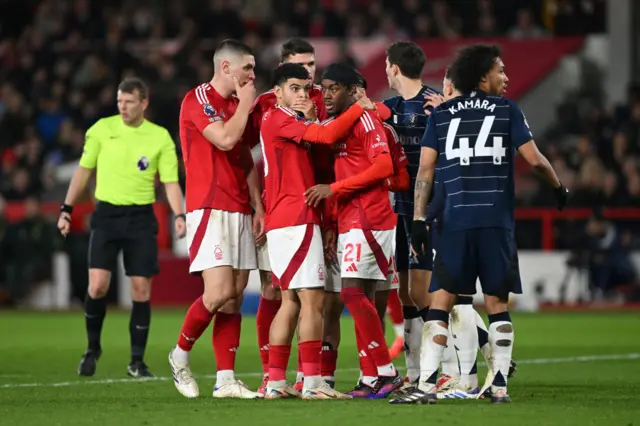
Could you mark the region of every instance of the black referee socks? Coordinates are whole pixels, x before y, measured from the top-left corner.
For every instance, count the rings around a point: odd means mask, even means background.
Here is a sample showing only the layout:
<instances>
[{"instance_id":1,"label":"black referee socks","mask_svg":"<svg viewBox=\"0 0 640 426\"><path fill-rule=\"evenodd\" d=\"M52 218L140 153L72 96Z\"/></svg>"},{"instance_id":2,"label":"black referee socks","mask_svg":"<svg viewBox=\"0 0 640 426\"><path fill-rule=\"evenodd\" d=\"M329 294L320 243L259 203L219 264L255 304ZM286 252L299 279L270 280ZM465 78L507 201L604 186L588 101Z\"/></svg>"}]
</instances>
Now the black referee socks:
<instances>
[{"instance_id":1,"label":"black referee socks","mask_svg":"<svg viewBox=\"0 0 640 426\"><path fill-rule=\"evenodd\" d=\"M85 323L88 342L88 349L92 351L101 351L101 334L103 323L106 313L106 298L104 297L97 299L93 299L87 294L85 301Z\"/></svg>"},{"instance_id":2,"label":"black referee socks","mask_svg":"<svg viewBox=\"0 0 640 426\"><path fill-rule=\"evenodd\" d=\"M130 328L131 358L132 362L142 361L144 356L148 338L151 314L150 301L140 302L133 301L133 305L131 313L129 328Z\"/></svg>"}]
</instances>

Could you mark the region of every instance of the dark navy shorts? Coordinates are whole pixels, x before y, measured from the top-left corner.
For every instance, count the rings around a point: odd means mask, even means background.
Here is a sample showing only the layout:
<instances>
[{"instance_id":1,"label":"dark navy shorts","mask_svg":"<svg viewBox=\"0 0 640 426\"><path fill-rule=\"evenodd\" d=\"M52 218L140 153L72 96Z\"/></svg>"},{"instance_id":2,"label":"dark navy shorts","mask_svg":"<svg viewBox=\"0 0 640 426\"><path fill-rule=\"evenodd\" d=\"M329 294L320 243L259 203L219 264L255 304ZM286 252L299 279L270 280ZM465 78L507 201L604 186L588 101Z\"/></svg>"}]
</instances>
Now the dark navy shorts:
<instances>
[{"instance_id":1,"label":"dark navy shorts","mask_svg":"<svg viewBox=\"0 0 640 426\"><path fill-rule=\"evenodd\" d=\"M435 252L433 270L429 291L433 292L442 289L454 294L476 294L476 281L479 279L483 293L489 295L496 296L503 300L508 300L509 293L522 294L522 289L519 271L518 258L514 235L511 230L500 228L479 228L469 230L440 233L432 233L432 244Z\"/></svg>"},{"instance_id":2,"label":"dark navy shorts","mask_svg":"<svg viewBox=\"0 0 640 426\"><path fill-rule=\"evenodd\" d=\"M431 246L429 247L425 255L413 256L410 249L410 242L412 218L409 216L398 215L398 221L396 229L396 263L398 271L406 271L410 269L427 270L431 271L433 264L433 258Z\"/></svg>"}]
</instances>

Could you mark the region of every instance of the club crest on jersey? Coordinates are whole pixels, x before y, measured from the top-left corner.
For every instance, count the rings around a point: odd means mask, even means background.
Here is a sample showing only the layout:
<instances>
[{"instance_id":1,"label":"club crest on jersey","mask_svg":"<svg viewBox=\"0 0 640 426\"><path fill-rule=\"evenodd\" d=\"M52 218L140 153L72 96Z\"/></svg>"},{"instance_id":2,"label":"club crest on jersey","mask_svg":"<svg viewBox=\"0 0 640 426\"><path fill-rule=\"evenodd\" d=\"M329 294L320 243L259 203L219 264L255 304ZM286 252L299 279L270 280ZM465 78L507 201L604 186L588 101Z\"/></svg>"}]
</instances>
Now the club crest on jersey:
<instances>
[{"instance_id":1,"label":"club crest on jersey","mask_svg":"<svg viewBox=\"0 0 640 426\"><path fill-rule=\"evenodd\" d=\"M216 115L216 111L210 104L206 104L203 106L203 110L205 114L205 115L210 116L210 117Z\"/></svg>"},{"instance_id":2,"label":"club crest on jersey","mask_svg":"<svg viewBox=\"0 0 640 426\"><path fill-rule=\"evenodd\" d=\"M410 114L407 120L407 126L410 127L414 127L416 126L418 121L418 117L417 114L413 113L411 114Z\"/></svg>"},{"instance_id":3,"label":"club crest on jersey","mask_svg":"<svg viewBox=\"0 0 640 426\"><path fill-rule=\"evenodd\" d=\"M142 156L138 161L137 164L137 168L141 171L145 171L149 168L150 164L149 160L146 156Z\"/></svg>"}]
</instances>

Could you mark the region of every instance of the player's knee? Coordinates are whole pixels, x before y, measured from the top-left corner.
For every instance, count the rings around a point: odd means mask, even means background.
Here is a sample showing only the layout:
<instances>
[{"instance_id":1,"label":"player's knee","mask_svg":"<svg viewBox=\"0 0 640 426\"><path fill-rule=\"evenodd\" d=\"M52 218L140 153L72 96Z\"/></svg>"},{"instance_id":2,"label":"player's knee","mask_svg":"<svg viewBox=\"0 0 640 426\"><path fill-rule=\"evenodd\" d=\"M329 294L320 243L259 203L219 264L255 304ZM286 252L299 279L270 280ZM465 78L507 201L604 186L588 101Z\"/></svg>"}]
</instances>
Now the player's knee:
<instances>
[{"instance_id":1,"label":"player's knee","mask_svg":"<svg viewBox=\"0 0 640 426\"><path fill-rule=\"evenodd\" d=\"M265 271L260 271L261 285L261 295L264 299L271 300L281 300L282 296L281 292L279 288L273 286L272 281L271 272Z\"/></svg>"},{"instance_id":2,"label":"player's knee","mask_svg":"<svg viewBox=\"0 0 640 426\"><path fill-rule=\"evenodd\" d=\"M234 297L225 302L219 310L224 313L231 314L240 312L242 304L243 298L241 297Z\"/></svg>"},{"instance_id":3,"label":"player's knee","mask_svg":"<svg viewBox=\"0 0 640 426\"><path fill-rule=\"evenodd\" d=\"M151 284L151 280L147 278L143 277L131 277L131 294L132 300L140 302L146 301L150 299Z\"/></svg>"},{"instance_id":4,"label":"player's knee","mask_svg":"<svg viewBox=\"0 0 640 426\"><path fill-rule=\"evenodd\" d=\"M88 289L88 293L91 298L96 299L102 298L106 296L108 292L110 283L110 274L106 274L94 273L90 271L90 277Z\"/></svg>"},{"instance_id":5,"label":"player's knee","mask_svg":"<svg viewBox=\"0 0 640 426\"><path fill-rule=\"evenodd\" d=\"M223 307L223 305L236 296L236 290L232 287L222 287L215 289L218 291L205 291L202 297L203 303L207 309L213 312Z\"/></svg>"}]
</instances>

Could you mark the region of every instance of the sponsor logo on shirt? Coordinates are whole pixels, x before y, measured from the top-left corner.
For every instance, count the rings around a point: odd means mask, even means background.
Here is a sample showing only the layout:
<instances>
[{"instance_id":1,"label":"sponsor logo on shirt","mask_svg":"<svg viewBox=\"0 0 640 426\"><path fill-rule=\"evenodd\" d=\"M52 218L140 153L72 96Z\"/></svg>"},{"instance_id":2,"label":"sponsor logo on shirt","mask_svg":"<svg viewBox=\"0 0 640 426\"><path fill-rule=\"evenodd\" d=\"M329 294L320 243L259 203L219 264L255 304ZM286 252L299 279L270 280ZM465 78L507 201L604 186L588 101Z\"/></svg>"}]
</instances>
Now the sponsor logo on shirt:
<instances>
[{"instance_id":1,"label":"sponsor logo on shirt","mask_svg":"<svg viewBox=\"0 0 640 426\"><path fill-rule=\"evenodd\" d=\"M149 168L150 164L149 160L146 156L142 156L138 161L137 164L137 168L141 171L145 171Z\"/></svg>"}]
</instances>

